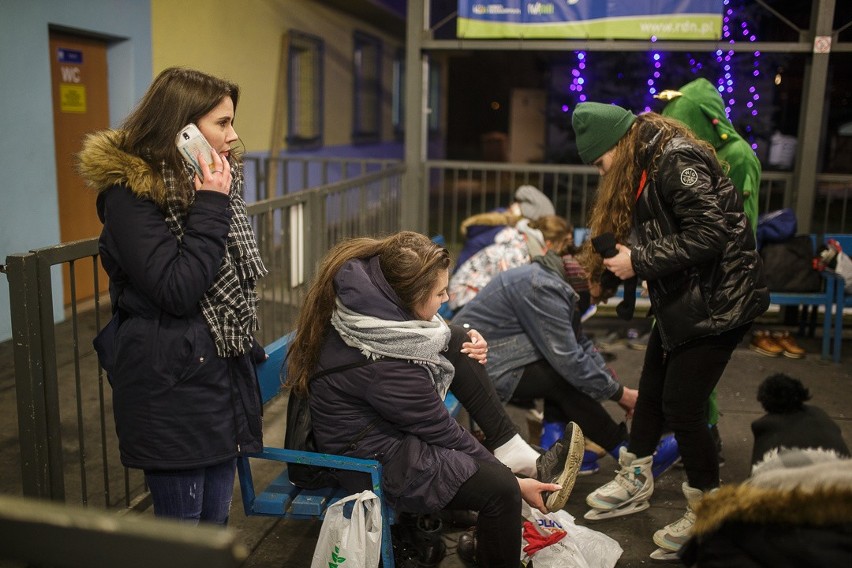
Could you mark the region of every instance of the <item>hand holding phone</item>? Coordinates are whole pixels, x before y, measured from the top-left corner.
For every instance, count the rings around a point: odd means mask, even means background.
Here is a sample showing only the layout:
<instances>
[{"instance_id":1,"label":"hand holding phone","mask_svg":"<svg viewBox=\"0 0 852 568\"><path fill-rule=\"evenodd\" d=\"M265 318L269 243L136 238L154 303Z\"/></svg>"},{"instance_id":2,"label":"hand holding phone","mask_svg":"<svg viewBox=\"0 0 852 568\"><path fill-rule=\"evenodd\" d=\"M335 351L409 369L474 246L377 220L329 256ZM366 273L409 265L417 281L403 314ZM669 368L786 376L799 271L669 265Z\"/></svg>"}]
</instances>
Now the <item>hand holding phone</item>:
<instances>
[{"instance_id":1,"label":"hand holding phone","mask_svg":"<svg viewBox=\"0 0 852 568\"><path fill-rule=\"evenodd\" d=\"M180 130L176 138L176 143L177 147L184 157L194 168L199 179L203 181L204 175L198 157L199 153L211 172L215 170L214 156L215 152L195 124L190 123Z\"/></svg>"},{"instance_id":2,"label":"hand holding phone","mask_svg":"<svg viewBox=\"0 0 852 568\"><path fill-rule=\"evenodd\" d=\"M176 138L176 146L184 157L193 167L196 173L195 186L196 190L208 190L228 194L230 190L231 180L231 172L227 160L220 156L210 145L195 124L190 123L180 130Z\"/></svg>"}]
</instances>

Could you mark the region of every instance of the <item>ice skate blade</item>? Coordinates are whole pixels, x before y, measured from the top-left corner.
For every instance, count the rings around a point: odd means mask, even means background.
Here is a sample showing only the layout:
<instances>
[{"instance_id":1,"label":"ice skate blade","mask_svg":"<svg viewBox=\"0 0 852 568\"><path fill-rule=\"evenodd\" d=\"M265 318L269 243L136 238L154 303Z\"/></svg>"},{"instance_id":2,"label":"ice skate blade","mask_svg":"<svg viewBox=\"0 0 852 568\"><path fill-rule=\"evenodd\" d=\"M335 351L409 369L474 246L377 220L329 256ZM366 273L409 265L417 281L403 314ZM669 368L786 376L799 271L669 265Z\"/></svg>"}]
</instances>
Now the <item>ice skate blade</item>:
<instances>
[{"instance_id":1,"label":"ice skate blade","mask_svg":"<svg viewBox=\"0 0 852 568\"><path fill-rule=\"evenodd\" d=\"M591 509L583 515L585 519L594 521L620 517L642 511L650 507L650 501L643 501L641 502L633 502L621 507L609 510Z\"/></svg>"},{"instance_id":2,"label":"ice skate blade","mask_svg":"<svg viewBox=\"0 0 852 568\"><path fill-rule=\"evenodd\" d=\"M672 551L661 548L658 548L649 555L652 560L663 561L680 561L677 552Z\"/></svg>"}]
</instances>

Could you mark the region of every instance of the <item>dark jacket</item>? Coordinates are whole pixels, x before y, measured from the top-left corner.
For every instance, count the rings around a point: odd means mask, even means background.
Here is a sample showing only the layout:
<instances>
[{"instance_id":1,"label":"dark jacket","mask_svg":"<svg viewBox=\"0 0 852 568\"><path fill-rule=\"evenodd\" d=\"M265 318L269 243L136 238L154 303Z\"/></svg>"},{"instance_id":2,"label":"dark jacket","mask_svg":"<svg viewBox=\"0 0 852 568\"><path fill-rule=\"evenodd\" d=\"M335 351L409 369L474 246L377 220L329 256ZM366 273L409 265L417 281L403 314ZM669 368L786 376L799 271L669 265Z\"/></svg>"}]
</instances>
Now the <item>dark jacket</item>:
<instances>
[{"instance_id":1,"label":"dark jacket","mask_svg":"<svg viewBox=\"0 0 852 568\"><path fill-rule=\"evenodd\" d=\"M450 416L424 367L404 360L384 358L372 364L316 377L310 384L310 404L315 440L320 451L379 460L383 465L383 489L390 505L398 511L425 512L440 510L453 498L461 484L478 470L477 460L497 462L494 457ZM371 261L350 260L336 275L335 282L340 300L349 308L359 313L393 321L403 321L413 319L401 306L397 297L382 274L376 258ZM331 326L321 352L317 372L365 360L360 351L346 345ZM353 450L348 443L376 419L380 418Z\"/></svg>"},{"instance_id":2,"label":"dark jacket","mask_svg":"<svg viewBox=\"0 0 852 568\"><path fill-rule=\"evenodd\" d=\"M118 133L100 133L88 139L81 156L81 171L89 184L98 189L97 210L104 227L99 241L100 259L110 279L111 298L121 311L123 320L116 337L116 366L111 374L114 414L122 462L127 467L168 470L201 467L232 459L240 451L253 452L261 449L261 403L254 367L248 355L223 359L217 356L214 340L200 310L200 300L211 285L222 262L231 219L228 196L210 191L198 192L185 221L185 235L179 242L165 223L162 176L142 160L121 151L115 145Z\"/></svg>"},{"instance_id":3,"label":"dark jacket","mask_svg":"<svg viewBox=\"0 0 852 568\"><path fill-rule=\"evenodd\" d=\"M692 537L680 551L683 564L700 568L834 568L852 565L852 459L836 459L799 467L783 467L757 474L742 484L725 486L703 498L695 507L696 519Z\"/></svg>"},{"instance_id":4,"label":"dark jacket","mask_svg":"<svg viewBox=\"0 0 852 568\"><path fill-rule=\"evenodd\" d=\"M648 166L648 181L638 197L634 211L634 224L638 242L632 249L632 264L637 275L648 282L650 300L664 346L668 350L693 339L721 333L751 322L769 307L769 293L765 284L761 260L755 248L754 235L744 214L741 198L729 180L725 177L717 160L706 150L685 139L673 138L662 148L653 140L647 144L647 157L661 152Z\"/></svg>"},{"instance_id":5,"label":"dark jacket","mask_svg":"<svg viewBox=\"0 0 852 568\"><path fill-rule=\"evenodd\" d=\"M610 399L622 392L619 384L608 370L604 361L590 340L582 332L576 317L577 295L565 279L561 259L557 260L555 267L536 262L500 273L453 317L453 323L468 324L486 337L489 345L488 372L503 402L511 398L527 366L534 362L544 360L570 384L597 401Z\"/></svg>"}]
</instances>

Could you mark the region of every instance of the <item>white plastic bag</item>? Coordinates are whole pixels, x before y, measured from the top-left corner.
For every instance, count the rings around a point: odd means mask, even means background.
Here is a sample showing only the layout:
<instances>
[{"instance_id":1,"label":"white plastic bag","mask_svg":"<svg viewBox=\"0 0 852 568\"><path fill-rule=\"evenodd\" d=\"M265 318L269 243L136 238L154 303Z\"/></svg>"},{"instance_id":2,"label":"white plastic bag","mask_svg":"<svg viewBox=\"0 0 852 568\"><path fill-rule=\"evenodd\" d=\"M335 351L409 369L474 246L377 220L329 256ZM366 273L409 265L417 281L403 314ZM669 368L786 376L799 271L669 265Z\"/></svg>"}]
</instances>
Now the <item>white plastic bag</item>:
<instances>
[{"instance_id":1,"label":"white plastic bag","mask_svg":"<svg viewBox=\"0 0 852 568\"><path fill-rule=\"evenodd\" d=\"M843 251L838 252L835 272L845 280L845 292L848 294L852 294L852 259Z\"/></svg>"},{"instance_id":2,"label":"white plastic bag","mask_svg":"<svg viewBox=\"0 0 852 568\"><path fill-rule=\"evenodd\" d=\"M370 490L349 496L328 507L312 559L311 568L374 568L378 566L381 551L382 529L381 507L378 497ZM344 504L354 502L350 518L344 517Z\"/></svg>"},{"instance_id":3,"label":"white plastic bag","mask_svg":"<svg viewBox=\"0 0 852 568\"><path fill-rule=\"evenodd\" d=\"M624 551L617 541L602 533L584 526L575 525L573 516L563 510L546 514L540 512L523 503L522 513L525 519L531 521L541 535L547 535L556 530L566 531L567 535L557 542L535 552L530 556L522 552L522 562L525 566L531 559L535 568L613 568Z\"/></svg>"}]
</instances>

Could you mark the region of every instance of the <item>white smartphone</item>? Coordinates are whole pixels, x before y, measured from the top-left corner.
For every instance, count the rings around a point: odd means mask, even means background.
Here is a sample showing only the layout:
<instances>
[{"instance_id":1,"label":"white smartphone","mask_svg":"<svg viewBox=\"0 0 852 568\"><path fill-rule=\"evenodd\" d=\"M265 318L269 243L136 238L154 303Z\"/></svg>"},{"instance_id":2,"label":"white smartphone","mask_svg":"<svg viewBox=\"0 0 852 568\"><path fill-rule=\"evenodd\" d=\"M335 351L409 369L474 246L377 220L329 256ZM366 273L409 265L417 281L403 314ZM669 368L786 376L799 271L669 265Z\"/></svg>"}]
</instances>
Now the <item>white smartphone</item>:
<instances>
[{"instance_id":1,"label":"white smartphone","mask_svg":"<svg viewBox=\"0 0 852 568\"><path fill-rule=\"evenodd\" d=\"M214 151L203 135L195 124L190 123L180 130L176 138L176 145L187 161L192 164L199 178L203 180L203 175L201 167L197 159L197 155L200 151L202 157L206 160L209 170L213 172L214 166L213 155Z\"/></svg>"}]
</instances>

